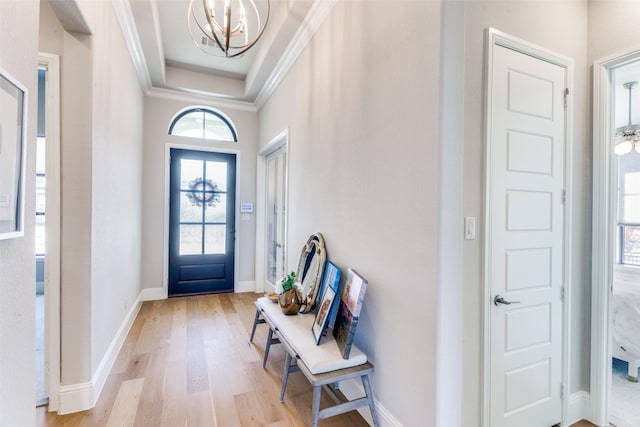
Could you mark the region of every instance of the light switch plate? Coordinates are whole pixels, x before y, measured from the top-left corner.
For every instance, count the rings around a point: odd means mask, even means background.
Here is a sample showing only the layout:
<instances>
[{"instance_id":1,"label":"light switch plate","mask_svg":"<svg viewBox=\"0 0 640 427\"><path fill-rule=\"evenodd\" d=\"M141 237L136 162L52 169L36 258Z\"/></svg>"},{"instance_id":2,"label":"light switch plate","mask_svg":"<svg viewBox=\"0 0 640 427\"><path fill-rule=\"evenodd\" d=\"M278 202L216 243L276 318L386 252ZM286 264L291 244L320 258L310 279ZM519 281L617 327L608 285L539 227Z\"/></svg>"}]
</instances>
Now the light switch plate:
<instances>
[{"instance_id":1,"label":"light switch plate","mask_svg":"<svg viewBox=\"0 0 640 427\"><path fill-rule=\"evenodd\" d=\"M476 218L474 217L465 217L464 232L464 238L467 240L472 240L476 239Z\"/></svg>"}]
</instances>

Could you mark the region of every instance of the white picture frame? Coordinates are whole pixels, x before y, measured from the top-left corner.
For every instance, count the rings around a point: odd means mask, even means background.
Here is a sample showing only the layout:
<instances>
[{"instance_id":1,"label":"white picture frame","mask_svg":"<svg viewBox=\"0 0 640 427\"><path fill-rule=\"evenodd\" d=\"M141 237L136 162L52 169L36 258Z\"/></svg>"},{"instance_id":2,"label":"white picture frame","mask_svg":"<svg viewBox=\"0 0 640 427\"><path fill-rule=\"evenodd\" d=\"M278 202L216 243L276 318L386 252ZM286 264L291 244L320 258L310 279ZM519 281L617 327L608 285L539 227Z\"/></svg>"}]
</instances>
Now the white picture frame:
<instances>
[{"instance_id":1,"label":"white picture frame","mask_svg":"<svg viewBox=\"0 0 640 427\"><path fill-rule=\"evenodd\" d=\"M0 67L0 240L15 238L24 236L25 186L26 142L27 89L7 72Z\"/></svg>"}]
</instances>

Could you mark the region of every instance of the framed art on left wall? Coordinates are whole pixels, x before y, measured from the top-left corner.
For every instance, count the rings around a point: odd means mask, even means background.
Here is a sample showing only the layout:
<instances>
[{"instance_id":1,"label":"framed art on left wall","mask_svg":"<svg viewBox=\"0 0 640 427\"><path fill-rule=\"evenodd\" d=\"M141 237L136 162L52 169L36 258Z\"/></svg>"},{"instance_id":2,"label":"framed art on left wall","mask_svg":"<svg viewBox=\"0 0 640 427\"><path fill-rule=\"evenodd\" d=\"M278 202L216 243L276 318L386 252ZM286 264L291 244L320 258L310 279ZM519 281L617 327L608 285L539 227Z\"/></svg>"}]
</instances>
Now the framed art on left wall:
<instances>
[{"instance_id":1,"label":"framed art on left wall","mask_svg":"<svg viewBox=\"0 0 640 427\"><path fill-rule=\"evenodd\" d=\"M26 135L26 117L27 89L9 74L0 67L0 240L24 236L24 198L25 170Z\"/></svg>"}]
</instances>

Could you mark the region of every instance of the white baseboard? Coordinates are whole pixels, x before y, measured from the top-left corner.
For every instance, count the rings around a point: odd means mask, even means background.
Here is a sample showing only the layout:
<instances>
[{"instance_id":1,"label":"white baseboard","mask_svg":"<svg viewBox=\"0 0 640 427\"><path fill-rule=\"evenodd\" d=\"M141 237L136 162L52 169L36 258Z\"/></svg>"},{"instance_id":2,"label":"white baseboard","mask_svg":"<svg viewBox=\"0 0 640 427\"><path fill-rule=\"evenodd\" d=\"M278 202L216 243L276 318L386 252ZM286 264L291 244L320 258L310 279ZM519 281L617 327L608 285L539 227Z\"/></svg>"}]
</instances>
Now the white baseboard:
<instances>
[{"instance_id":1,"label":"white baseboard","mask_svg":"<svg viewBox=\"0 0 640 427\"><path fill-rule=\"evenodd\" d=\"M166 299L167 295L164 288L146 288L141 290L142 301L153 301Z\"/></svg>"},{"instance_id":2,"label":"white baseboard","mask_svg":"<svg viewBox=\"0 0 640 427\"><path fill-rule=\"evenodd\" d=\"M339 387L344 396L351 400L361 397L365 395L364 389L359 380L352 379L352 380L341 381ZM375 398L375 392L374 395L374 400L380 424L381 427L403 427L401 423L378 401ZM358 411L369 424L373 425L372 418L368 407L363 407L358 409Z\"/></svg>"},{"instance_id":3,"label":"white baseboard","mask_svg":"<svg viewBox=\"0 0 640 427\"><path fill-rule=\"evenodd\" d=\"M590 394L585 391L580 391L570 395L569 400L569 405L567 419L567 425L569 426L579 421L584 419L588 419L590 412Z\"/></svg>"},{"instance_id":4,"label":"white baseboard","mask_svg":"<svg viewBox=\"0 0 640 427\"><path fill-rule=\"evenodd\" d=\"M235 293L252 292L256 292L256 282L254 281L239 281L236 286L234 290Z\"/></svg>"},{"instance_id":5,"label":"white baseboard","mask_svg":"<svg viewBox=\"0 0 640 427\"><path fill-rule=\"evenodd\" d=\"M59 399L58 414L62 415L89 409L94 407L106 382L108 376L142 304L144 291L142 290L133 304L111 342L104 355L90 382L64 386L60 386Z\"/></svg>"},{"instance_id":6,"label":"white baseboard","mask_svg":"<svg viewBox=\"0 0 640 427\"><path fill-rule=\"evenodd\" d=\"M77 384L66 386L60 386L58 401L58 414L62 415L80 411L90 409L94 406L93 397L93 385L90 381L86 383Z\"/></svg>"}]
</instances>

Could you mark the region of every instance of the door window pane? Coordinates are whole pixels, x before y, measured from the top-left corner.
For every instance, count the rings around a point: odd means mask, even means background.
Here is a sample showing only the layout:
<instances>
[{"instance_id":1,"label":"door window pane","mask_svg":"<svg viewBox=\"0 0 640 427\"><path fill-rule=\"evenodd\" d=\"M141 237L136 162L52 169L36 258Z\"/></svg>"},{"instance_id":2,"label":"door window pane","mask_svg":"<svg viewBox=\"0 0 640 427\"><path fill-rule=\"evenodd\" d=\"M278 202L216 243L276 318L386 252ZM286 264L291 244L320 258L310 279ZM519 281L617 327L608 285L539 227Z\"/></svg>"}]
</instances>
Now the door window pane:
<instances>
[{"instance_id":1,"label":"door window pane","mask_svg":"<svg viewBox=\"0 0 640 427\"><path fill-rule=\"evenodd\" d=\"M213 206L205 205L205 222L209 223L211 222L222 223L226 223L227 198L227 194L216 194L216 200Z\"/></svg>"},{"instance_id":2,"label":"door window pane","mask_svg":"<svg viewBox=\"0 0 640 427\"><path fill-rule=\"evenodd\" d=\"M205 225L205 254L224 254L226 251L226 225Z\"/></svg>"},{"instance_id":3,"label":"door window pane","mask_svg":"<svg viewBox=\"0 0 640 427\"><path fill-rule=\"evenodd\" d=\"M45 255L45 214L46 192L46 177L42 174L38 174L36 177L36 203L35 207L36 213L35 247L36 255ZM38 153L39 157L41 154L39 151ZM39 144L38 148L40 148Z\"/></svg>"},{"instance_id":4,"label":"door window pane","mask_svg":"<svg viewBox=\"0 0 640 427\"><path fill-rule=\"evenodd\" d=\"M227 192L227 164L223 162L219 162L207 161L206 164L206 179L211 181L217 185L217 191Z\"/></svg>"},{"instance_id":5,"label":"door window pane","mask_svg":"<svg viewBox=\"0 0 640 427\"><path fill-rule=\"evenodd\" d=\"M180 209L180 223L191 222L202 223L202 204L198 202L200 196L201 198L203 193L185 192L181 192Z\"/></svg>"},{"instance_id":6,"label":"door window pane","mask_svg":"<svg viewBox=\"0 0 640 427\"><path fill-rule=\"evenodd\" d=\"M193 186L197 179L203 179L203 162L199 160L181 159L181 172L180 189L191 190Z\"/></svg>"},{"instance_id":7,"label":"door window pane","mask_svg":"<svg viewBox=\"0 0 640 427\"><path fill-rule=\"evenodd\" d=\"M41 255L45 254L45 215L36 215L35 224L35 239L36 243L35 244L36 254Z\"/></svg>"},{"instance_id":8,"label":"door window pane","mask_svg":"<svg viewBox=\"0 0 640 427\"><path fill-rule=\"evenodd\" d=\"M179 255L197 255L202 254L202 225L190 225L180 224L180 234Z\"/></svg>"}]
</instances>

